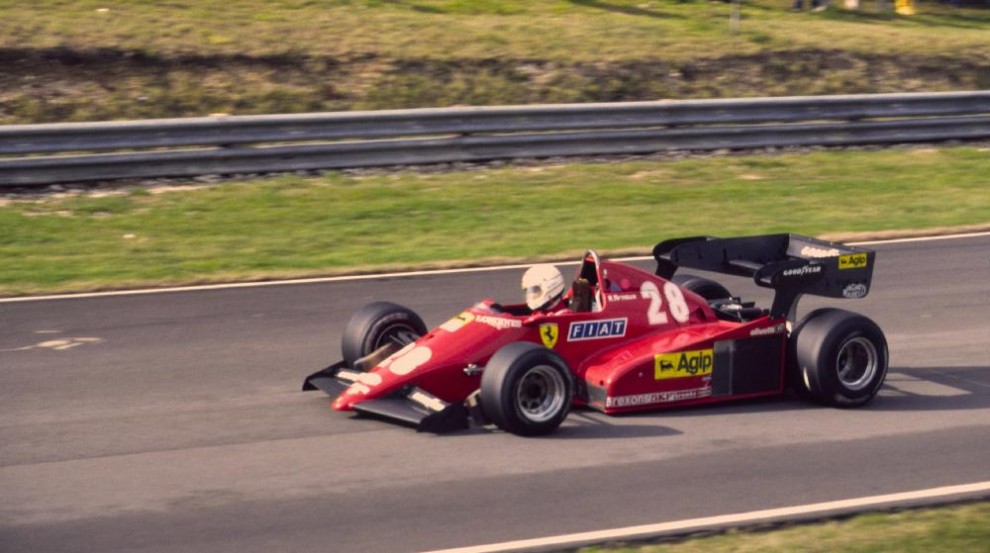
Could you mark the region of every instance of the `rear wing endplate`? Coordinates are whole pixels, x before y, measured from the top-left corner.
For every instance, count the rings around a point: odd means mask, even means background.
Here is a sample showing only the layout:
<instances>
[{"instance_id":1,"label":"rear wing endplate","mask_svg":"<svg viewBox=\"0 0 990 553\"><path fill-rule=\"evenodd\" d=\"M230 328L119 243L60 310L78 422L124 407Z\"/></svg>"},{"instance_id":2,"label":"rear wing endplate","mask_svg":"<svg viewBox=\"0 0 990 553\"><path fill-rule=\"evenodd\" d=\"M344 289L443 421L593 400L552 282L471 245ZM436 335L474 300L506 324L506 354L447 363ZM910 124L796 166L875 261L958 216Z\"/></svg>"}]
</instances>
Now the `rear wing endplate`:
<instances>
[{"instance_id":1,"label":"rear wing endplate","mask_svg":"<svg viewBox=\"0 0 990 553\"><path fill-rule=\"evenodd\" d=\"M720 238L706 236L674 239L661 242L654 247L653 254L657 262L656 275L669 280L679 267L683 267L753 278L757 285L776 290L770 316L793 318L793 310L802 294L841 298L862 298L869 292L875 258L873 250L836 243L796 234L773 234L748 237Z\"/></svg>"}]
</instances>

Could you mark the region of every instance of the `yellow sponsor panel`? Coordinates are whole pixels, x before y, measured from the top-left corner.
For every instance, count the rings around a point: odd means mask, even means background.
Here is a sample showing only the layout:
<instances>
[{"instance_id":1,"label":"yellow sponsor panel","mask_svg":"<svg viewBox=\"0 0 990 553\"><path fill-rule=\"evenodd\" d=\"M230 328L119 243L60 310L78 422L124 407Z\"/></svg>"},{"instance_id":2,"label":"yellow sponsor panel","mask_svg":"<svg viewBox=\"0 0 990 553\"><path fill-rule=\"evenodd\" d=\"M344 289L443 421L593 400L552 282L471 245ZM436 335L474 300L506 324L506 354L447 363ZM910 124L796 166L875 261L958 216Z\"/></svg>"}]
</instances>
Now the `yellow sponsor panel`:
<instances>
[{"instance_id":1,"label":"yellow sponsor panel","mask_svg":"<svg viewBox=\"0 0 990 553\"><path fill-rule=\"evenodd\" d=\"M448 332L455 332L468 324L475 319L474 315L465 311L447 321L440 326L440 328Z\"/></svg>"},{"instance_id":2,"label":"yellow sponsor panel","mask_svg":"<svg viewBox=\"0 0 990 553\"><path fill-rule=\"evenodd\" d=\"M866 267L868 261L867 254L863 253L858 254L851 254L839 256L838 266L840 270L860 268Z\"/></svg>"},{"instance_id":3,"label":"yellow sponsor panel","mask_svg":"<svg viewBox=\"0 0 990 553\"><path fill-rule=\"evenodd\" d=\"M655 354L655 379L659 380L708 375L712 373L713 363L714 358L712 349L699 350L671 353Z\"/></svg>"}]
</instances>

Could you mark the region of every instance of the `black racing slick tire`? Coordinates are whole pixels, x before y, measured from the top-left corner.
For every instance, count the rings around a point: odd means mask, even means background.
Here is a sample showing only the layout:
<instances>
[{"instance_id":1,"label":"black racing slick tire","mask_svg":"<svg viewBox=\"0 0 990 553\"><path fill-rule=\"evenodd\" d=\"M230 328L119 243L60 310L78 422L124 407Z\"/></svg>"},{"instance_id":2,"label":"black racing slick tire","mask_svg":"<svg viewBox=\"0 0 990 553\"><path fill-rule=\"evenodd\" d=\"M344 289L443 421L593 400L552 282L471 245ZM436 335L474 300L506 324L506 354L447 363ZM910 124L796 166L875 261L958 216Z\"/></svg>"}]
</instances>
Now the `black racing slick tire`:
<instances>
[{"instance_id":1,"label":"black racing slick tire","mask_svg":"<svg viewBox=\"0 0 990 553\"><path fill-rule=\"evenodd\" d=\"M731 294L724 286L717 282L697 275L689 274L675 274L671 280L677 285L684 289L688 290L697 294L708 301L730 298Z\"/></svg>"},{"instance_id":2,"label":"black racing slick tire","mask_svg":"<svg viewBox=\"0 0 990 553\"><path fill-rule=\"evenodd\" d=\"M573 378L565 361L553 351L533 343L517 342L503 347L492 356L483 373L480 386L480 404L485 417L504 431L521 436L536 436L548 434L556 430L566 417L572 404L574 392Z\"/></svg>"},{"instance_id":3,"label":"black racing slick tire","mask_svg":"<svg viewBox=\"0 0 990 553\"><path fill-rule=\"evenodd\" d=\"M400 348L414 341L427 332L426 325L416 313L403 306L388 302L376 302L367 305L353 314L345 327L341 340L341 349L344 360L350 366L354 366L354 362L390 343L394 344Z\"/></svg>"},{"instance_id":4,"label":"black racing slick tire","mask_svg":"<svg viewBox=\"0 0 990 553\"><path fill-rule=\"evenodd\" d=\"M790 384L800 396L822 404L838 407L856 407L868 403L881 389L887 372L889 356L886 339L878 325L865 316L839 309L827 308L814 311L807 315L791 334L788 346L788 368Z\"/></svg>"}]
</instances>

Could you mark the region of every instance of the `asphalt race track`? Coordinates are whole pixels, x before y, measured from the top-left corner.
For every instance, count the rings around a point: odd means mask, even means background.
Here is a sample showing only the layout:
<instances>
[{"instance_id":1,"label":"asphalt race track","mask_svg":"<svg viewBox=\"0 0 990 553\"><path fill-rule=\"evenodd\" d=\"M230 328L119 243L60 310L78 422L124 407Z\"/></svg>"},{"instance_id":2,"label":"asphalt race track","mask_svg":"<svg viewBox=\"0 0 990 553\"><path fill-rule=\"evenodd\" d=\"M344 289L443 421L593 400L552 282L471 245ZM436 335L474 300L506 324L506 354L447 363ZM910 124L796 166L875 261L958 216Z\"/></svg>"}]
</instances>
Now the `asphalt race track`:
<instances>
[{"instance_id":1,"label":"asphalt race track","mask_svg":"<svg viewBox=\"0 0 990 553\"><path fill-rule=\"evenodd\" d=\"M411 306L434 326L482 297L517 299L519 270L124 296L0 303L0 548L1 552L124 551L130 552L415 551L467 546L990 481L990 234L966 238L881 244L871 296L837 303L873 317L887 333L893 365L883 393L864 410L839 410L814 406L791 398L610 418L591 412L574 412L556 435L535 440L480 429L441 437L331 411L323 394L299 392L303 376L339 359L339 334L348 316L366 302L387 298ZM744 279L726 277L723 281L738 295L768 297ZM802 311L820 303L805 298Z\"/></svg>"}]
</instances>

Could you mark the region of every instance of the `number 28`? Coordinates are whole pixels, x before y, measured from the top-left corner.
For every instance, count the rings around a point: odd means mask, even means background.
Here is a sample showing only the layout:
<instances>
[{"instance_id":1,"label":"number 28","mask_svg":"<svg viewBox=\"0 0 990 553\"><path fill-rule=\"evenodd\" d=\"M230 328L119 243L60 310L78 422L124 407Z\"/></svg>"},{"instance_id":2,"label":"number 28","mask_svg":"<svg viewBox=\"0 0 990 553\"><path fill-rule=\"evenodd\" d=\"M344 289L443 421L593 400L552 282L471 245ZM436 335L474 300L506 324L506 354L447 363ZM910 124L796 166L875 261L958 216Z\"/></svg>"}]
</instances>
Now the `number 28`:
<instances>
[{"instance_id":1,"label":"number 28","mask_svg":"<svg viewBox=\"0 0 990 553\"><path fill-rule=\"evenodd\" d=\"M651 299L647 312L648 321L650 325L659 325L668 323L668 315L663 309L664 299L666 299L670 313L674 320L681 323L688 322L690 311L682 292L673 282L664 282L662 297L656 284L650 281L645 281L640 288L640 296L645 299Z\"/></svg>"}]
</instances>

